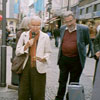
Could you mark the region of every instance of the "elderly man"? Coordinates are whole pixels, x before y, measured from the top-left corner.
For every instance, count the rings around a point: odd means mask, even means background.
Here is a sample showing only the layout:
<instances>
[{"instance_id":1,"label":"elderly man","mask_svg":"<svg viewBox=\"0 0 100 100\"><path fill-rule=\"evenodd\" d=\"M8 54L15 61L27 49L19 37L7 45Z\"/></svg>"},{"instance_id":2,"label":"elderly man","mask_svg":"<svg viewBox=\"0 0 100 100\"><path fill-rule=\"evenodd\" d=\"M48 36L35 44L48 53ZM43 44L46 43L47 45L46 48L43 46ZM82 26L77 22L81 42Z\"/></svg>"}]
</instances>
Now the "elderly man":
<instances>
[{"instance_id":1,"label":"elderly man","mask_svg":"<svg viewBox=\"0 0 100 100\"><path fill-rule=\"evenodd\" d=\"M93 56L92 46L91 41L89 35L89 30L87 26L76 24L76 20L72 12L71 11L67 11L69 12L64 13L64 23L67 25L62 26L60 30L61 30L61 43L59 51L58 60L59 70L60 68L59 84L58 92L56 97L55 100L63 100L65 94L66 88L66 84L68 80L68 76L70 72L70 78L69 82L79 82L79 79L85 64L86 54L86 45L90 44L90 48L92 56ZM68 100L68 95L67 93L66 100Z\"/></svg>"},{"instance_id":2,"label":"elderly man","mask_svg":"<svg viewBox=\"0 0 100 100\"><path fill-rule=\"evenodd\" d=\"M18 100L29 100L30 97L31 99L32 100L45 100L45 93L46 77L46 71L49 60L49 57L51 53L50 40L47 34L46 34L41 31L40 32L41 20L38 16L34 16L34 17L30 19L30 25L29 23L30 29L30 30L22 33L18 42L16 50L16 55L18 56L25 53L27 54L27 56L23 65L23 73L21 74L20 81L19 91L18 96Z\"/></svg>"}]
</instances>

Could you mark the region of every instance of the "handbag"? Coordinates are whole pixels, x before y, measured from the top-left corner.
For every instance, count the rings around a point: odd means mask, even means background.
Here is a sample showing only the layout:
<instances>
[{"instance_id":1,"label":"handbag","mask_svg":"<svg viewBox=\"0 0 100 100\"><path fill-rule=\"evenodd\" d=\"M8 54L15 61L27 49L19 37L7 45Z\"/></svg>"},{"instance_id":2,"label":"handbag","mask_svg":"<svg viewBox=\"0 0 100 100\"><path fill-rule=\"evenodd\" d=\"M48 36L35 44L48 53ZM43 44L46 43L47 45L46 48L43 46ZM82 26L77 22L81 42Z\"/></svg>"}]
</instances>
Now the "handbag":
<instances>
[{"instance_id":1,"label":"handbag","mask_svg":"<svg viewBox=\"0 0 100 100\"><path fill-rule=\"evenodd\" d=\"M26 54L23 54L19 56L15 56L12 61L12 69L11 67L12 72L16 73L17 74L21 74L23 70L23 64L25 60L26 56Z\"/></svg>"}]
</instances>

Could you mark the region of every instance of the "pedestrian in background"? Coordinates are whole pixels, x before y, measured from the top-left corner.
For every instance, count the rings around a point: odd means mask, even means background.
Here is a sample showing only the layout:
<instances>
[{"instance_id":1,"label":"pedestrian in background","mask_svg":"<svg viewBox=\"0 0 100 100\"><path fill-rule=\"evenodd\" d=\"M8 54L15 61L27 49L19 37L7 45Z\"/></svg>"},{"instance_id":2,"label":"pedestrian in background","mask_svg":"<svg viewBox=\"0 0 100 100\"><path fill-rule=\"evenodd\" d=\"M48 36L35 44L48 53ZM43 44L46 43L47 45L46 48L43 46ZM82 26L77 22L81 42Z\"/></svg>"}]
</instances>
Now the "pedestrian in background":
<instances>
[{"instance_id":1,"label":"pedestrian in background","mask_svg":"<svg viewBox=\"0 0 100 100\"><path fill-rule=\"evenodd\" d=\"M93 85L95 81L95 78L97 67L98 62L100 55L100 30L96 37L94 41L94 52L96 61L94 74Z\"/></svg>"},{"instance_id":2,"label":"pedestrian in background","mask_svg":"<svg viewBox=\"0 0 100 100\"><path fill-rule=\"evenodd\" d=\"M27 56L23 65L23 71L20 78L20 85L18 96L18 100L29 100L30 97L31 99L32 100L45 100L45 92L46 78L46 74L47 66L49 62L50 59L49 59L51 52L50 41L49 36L41 31L40 32L41 20L38 16L34 16L32 19L31 17L30 30L26 32L23 32L19 39L16 50L16 55L18 56L25 53L27 54Z\"/></svg>"},{"instance_id":3,"label":"pedestrian in background","mask_svg":"<svg viewBox=\"0 0 100 100\"><path fill-rule=\"evenodd\" d=\"M9 38L8 38L10 33L11 33L9 29L7 27L6 30L6 42L9 42Z\"/></svg>"},{"instance_id":4,"label":"pedestrian in background","mask_svg":"<svg viewBox=\"0 0 100 100\"><path fill-rule=\"evenodd\" d=\"M97 33L97 31L94 20L90 20L88 23L88 25L90 32L90 38L92 42L93 45L95 43L93 43ZM88 48L87 56L89 56L90 52L90 48Z\"/></svg>"},{"instance_id":5,"label":"pedestrian in background","mask_svg":"<svg viewBox=\"0 0 100 100\"><path fill-rule=\"evenodd\" d=\"M81 24L86 25L87 21L86 20L82 20L81 23Z\"/></svg>"},{"instance_id":6,"label":"pedestrian in background","mask_svg":"<svg viewBox=\"0 0 100 100\"><path fill-rule=\"evenodd\" d=\"M97 27L97 33L99 33L100 31L100 23Z\"/></svg>"},{"instance_id":7,"label":"pedestrian in background","mask_svg":"<svg viewBox=\"0 0 100 100\"><path fill-rule=\"evenodd\" d=\"M22 33L26 31L29 31L30 27L29 26L30 22L30 18L28 17L24 17L22 21L16 34L16 43L17 43Z\"/></svg>"},{"instance_id":8,"label":"pedestrian in background","mask_svg":"<svg viewBox=\"0 0 100 100\"><path fill-rule=\"evenodd\" d=\"M49 30L48 28L47 33L50 39L52 39L52 33L50 29Z\"/></svg>"},{"instance_id":9,"label":"pedestrian in background","mask_svg":"<svg viewBox=\"0 0 100 100\"><path fill-rule=\"evenodd\" d=\"M55 42L55 46L58 47L59 43L60 33L60 31L57 24L56 26L53 33L54 34Z\"/></svg>"},{"instance_id":10,"label":"pedestrian in background","mask_svg":"<svg viewBox=\"0 0 100 100\"><path fill-rule=\"evenodd\" d=\"M59 86L56 98L54 99L57 100L63 100L64 98L65 93L66 89L66 85L68 81L68 76L70 72L70 76L69 83L74 82L79 82L80 77L84 67L86 58L86 47L89 43L91 50L91 54L93 57L93 50L91 41L89 35L89 30L87 26L85 25L76 24L76 20L74 14L70 11L68 11L63 14L64 19L64 23L65 21L66 25L62 26L60 30L61 30L61 44L59 50L58 59L58 63L60 71L59 82ZM66 99L67 100L68 100L68 94L67 92Z\"/></svg>"}]
</instances>

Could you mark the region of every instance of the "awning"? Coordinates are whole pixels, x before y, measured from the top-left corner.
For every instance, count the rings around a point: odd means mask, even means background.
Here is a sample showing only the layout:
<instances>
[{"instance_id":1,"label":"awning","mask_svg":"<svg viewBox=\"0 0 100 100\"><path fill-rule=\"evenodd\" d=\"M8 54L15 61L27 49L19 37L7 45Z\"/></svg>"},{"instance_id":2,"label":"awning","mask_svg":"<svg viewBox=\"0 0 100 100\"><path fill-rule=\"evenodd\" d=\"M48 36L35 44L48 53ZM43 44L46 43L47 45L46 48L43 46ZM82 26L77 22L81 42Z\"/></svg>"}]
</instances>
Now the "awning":
<instances>
[{"instance_id":1,"label":"awning","mask_svg":"<svg viewBox=\"0 0 100 100\"><path fill-rule=\"evenodd\" d=\"M61 19L57 17L54 17L49 20L49 18L46 23L52 23Z\"/></svg>"}]
</instances>

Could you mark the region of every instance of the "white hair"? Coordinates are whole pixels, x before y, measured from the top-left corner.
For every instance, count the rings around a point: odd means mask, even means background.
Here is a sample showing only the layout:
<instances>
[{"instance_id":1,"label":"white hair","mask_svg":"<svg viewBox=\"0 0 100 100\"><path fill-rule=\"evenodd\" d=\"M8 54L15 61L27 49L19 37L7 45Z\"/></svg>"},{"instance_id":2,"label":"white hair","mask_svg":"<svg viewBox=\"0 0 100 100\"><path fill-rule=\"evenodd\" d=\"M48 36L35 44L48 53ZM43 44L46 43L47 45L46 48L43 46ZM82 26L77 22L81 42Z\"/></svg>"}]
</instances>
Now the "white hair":
<instances>
[{"instance_id":1,"label":"white hair","mask_svg":"<svg viewBox=\"0 0 100 100\"><path fill-rule=\"evenodd\" d=\"M35 16L31 17L31 20L37 20L41 22L42 21L40 17L38 16Z\"/></svg>"},{"instance_id":2,"label":"white hair","mask_svg":"<svg viewBox=\"0 0 100 100\"><path fill-rule=\"evenodd\" d=\"M32 20L40 21L41 24L42 22L42 19L38 16L34 16L30 18L32 22ZM42 24L40 26L40 30L42 28Z\"/></svg>"}]
</instances>

